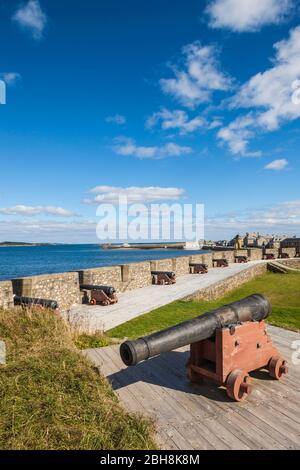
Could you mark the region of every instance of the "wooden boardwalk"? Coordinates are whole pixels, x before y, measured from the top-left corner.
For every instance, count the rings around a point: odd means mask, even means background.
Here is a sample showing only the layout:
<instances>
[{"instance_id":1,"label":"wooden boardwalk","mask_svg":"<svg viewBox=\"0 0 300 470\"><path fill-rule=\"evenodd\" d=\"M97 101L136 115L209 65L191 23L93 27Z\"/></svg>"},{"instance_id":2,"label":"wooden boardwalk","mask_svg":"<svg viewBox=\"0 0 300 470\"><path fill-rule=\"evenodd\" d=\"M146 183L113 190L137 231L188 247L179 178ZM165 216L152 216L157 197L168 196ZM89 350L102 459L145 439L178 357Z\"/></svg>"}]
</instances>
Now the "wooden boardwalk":
<instances>
[{"instance_id":1,"label":"wooden boardwalk","mask_svg":"<svg viewBox=\"0 0 300 470\"><path fill-rule=\"evenodd\" d=\"M130 411L144 414L154 419L157 427L157 443L163 449L199 450L212 449L300 449L300 365L293 365L291 359L294 351L291 346L294 341L298 341L298 350L300 346L300 334L269 326L269 333L289 363L289 374L280 382L270 379L266 372L253 373L254 390L246 402L239 403L231 402L227 397L225 390L212 384L196 385L190 384L185 377L185 366L188 356L188 348L183 348L157 357L131 368L126 368L120 359L117 346L83 351L109 380L124 406Z\"/></svg>"}]
</instances>

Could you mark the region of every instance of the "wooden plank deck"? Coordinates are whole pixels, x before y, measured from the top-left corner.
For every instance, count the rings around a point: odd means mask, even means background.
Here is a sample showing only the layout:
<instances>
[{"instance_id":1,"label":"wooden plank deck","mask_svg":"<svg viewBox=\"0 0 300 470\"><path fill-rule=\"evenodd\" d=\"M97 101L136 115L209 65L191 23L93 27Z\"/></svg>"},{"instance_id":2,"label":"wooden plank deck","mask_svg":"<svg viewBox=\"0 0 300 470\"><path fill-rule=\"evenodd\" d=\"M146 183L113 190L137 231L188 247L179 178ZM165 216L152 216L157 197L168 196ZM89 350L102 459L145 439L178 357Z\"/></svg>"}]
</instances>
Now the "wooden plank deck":
<instances>
[{"instance_id":1,"label":"wooden plank deck","mask_svg":"<svg viewBox=\"0 0 300 470\"><path fill-rule=\"evenodd\" d=\"M231 402L227 397L225 390L209 383L200 386L188 383L185 374L185 366L188 356L188 347L164 354L131 368L126 368L119 357L118 346L87 350L83 352L102 372L108 378L123 404L129 411L144 414L154 419L157 427L157 443L163 449L197 450L214 449L300 449L300 365L293 365L291 359L294 350L290 347L294 341L300 341L300 334L273 327L268 327L273 340L289 363L289 375L279 382L270 379L266 372L253 373L254 390L246 402L239 403Z\"/></svg>"}]
</instances>

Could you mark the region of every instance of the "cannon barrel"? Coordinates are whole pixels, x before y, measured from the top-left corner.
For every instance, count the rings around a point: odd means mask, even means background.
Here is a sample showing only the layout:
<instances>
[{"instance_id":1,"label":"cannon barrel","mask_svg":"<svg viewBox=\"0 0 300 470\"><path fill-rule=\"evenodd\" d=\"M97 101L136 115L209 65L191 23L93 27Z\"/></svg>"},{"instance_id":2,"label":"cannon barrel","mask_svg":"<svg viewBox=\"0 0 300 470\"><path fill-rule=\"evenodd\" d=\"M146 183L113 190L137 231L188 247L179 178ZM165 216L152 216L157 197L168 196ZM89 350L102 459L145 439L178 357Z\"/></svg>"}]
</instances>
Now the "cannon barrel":
<instances>
[{"instance_id":1,"label":"cannon barrel","mask_svg":"<svg viewBox=\"0 0 300 470\"><path fill-rule=\"evenodd\" d=\"M15 295L14 298L14 305L19 306L32 306L37 305L46 308L55 310L58 309L58 305L57 301L46 299L35 298L20 296Z\"/></svg>"},{"instance_id":2,"label":"cannon barrel","mask_svg":"<svg viewBox=\"0 0 300 470\"><path fill-rule=\"evenodd\" d=\"M105 294L109 295L113 295L116 291L114 287L111 286L95 285L82 284L81 286L80 284L80 290L93 290L98 291L96 290L101 290L106 293Z\"/></svg>"},{"instance_id":3,"label":"cannon barrel","mask_svg":"<svg viewBox=\"0 0 300 470\"><path fill-rule=\"evenodd\" d=\"M208 268L208 265L203 263L189 263L190 268L191 267L194 267L201 266L205 268Z\"/></svg>"},{"instance_id":4,"label":"cannon barrel","mask_svg":"<svg viewBox=\"0 0 300 470\"><path fill-rule=\"evenodd\" d=\"M157 355L166 352L200 341L210 338L215 334L216 330L229 325L234 325L249 321L260 321L268 317L271 312L271 304L265 297L259 294L255 294L199 316L193 319L142 338L137 340L124 342L120 347L120 354L123 361L127 366L132 366Z\"/></svg>"},{"instance_id":5,"label":"cannon barrel","mask_svg":"<svg viewBox=\"0 0 300 470\"><path fill-rule=\"evenodd\" d=\"M151 271L151 274L154 275L159 275L163 274L167 275L171 277L175 277L176 273L172 271L168 272L170 271Z\"/></svg>"}]
</instances>

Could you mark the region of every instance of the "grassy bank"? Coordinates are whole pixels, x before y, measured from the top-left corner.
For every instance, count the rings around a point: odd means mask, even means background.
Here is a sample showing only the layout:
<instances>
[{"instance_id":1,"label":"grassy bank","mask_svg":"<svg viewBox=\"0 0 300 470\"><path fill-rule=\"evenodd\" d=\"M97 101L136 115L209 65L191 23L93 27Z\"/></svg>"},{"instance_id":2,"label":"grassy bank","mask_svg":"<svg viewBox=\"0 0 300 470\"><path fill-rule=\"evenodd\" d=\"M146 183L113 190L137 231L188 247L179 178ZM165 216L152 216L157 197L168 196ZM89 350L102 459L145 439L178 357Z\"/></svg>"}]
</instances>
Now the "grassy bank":
<instances>
[{"instance_id":1,"label":"grassy bank","mask_svg":"<svg viewBox=\"0 0 300 470\"><path fill-rule=\"evenodd\" d=\"M160 308L117 327L107 333L108 336L119 338L129 337L130 338L136 338L173 325L201 314L207 311L242 298L255 293L260 293L265 295L271 301L273 308L272 316L267 320L271 324L296 331L300 331L300 274L296 273L285 275L277 274L269 272L255 279L234 290L224 297L212 302L201 301L193 302L176 302Z\"/></svg>"},{"instance_id":2,"label":"grassy bank","mask_svg":"<svg viewBox=\"0 0 300 470\"><path fill-rule=\"evenodd\" d=\"M141 417L130 415L121 408L115 395L106 380L93 370L89 362L83 358L75 346L68 326L52 312L29 312L16 309L10 311L0 311L0 340L5 341L7 350L7 366L0 366L0 449L147 449L155 447L152 438L152 425Z\"/></svg>"}]
</instances>

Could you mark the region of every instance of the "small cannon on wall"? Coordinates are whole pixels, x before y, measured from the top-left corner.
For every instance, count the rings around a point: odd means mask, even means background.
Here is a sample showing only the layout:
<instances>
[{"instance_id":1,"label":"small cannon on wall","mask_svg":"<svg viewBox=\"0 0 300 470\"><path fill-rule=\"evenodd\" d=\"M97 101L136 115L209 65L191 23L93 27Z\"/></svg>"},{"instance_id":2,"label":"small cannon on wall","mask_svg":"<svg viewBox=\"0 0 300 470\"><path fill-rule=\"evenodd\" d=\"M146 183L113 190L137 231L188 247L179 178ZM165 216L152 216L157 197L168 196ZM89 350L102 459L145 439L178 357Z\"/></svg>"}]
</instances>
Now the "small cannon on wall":
<instances>
[{"instance_id":1,"label":"small cannon on wall","mask_svg":"<svg viewBox=\"0 0 300 470\"><path fill-rule=\"evenodd\" d=\"M235 256L235 263L248 263L248 260L249 262L248 256L243 255L241 256Z\"/></svg>"},{"instance_id":2,"label":"small cannon on wall","mask_svg":"<svg viewBox=\"0 0 300 470\"><path fill-rule=\"evenodd\" d=\"M207 274L208 272L208 266L207 264L197 263L190 263L189 266L190 270L190 274Z\"/></svg>"},{"instance_id":3,"label":"small cannon on wall","mask_svg":"<svg viewBox=\"0 0 300 470\"><path fill-rule=\"evenodd\" d=\"M151 271L152 279L152 284L157 285L171 285L176 283L176 273L174 272L160 271Z\"/></svg>"},{"instance_id":4,"label":"small cannon on wall","mask_svg":"<svg viewBox=\"0 0 300 470\"><path fill-rule=\"evenodd\" d=\"M83 304L95 305L99 305L106 306L114 304L118 302L118 298L117 297L115 288L111 286L94 285L90 285L82 284L79 289L84 292L83 300Z\"/></svg>"},{"instance_id":5,"label":"small cannon on wall","mask_svg":"<svg viewBox=\"0 0 300 470\"><path fill-rule=\"evenodd\" d=\"M59 308L58 303L58 302L53 300L36 298L20 296L14 295L14 305L16 306L29 307L39 307L47 309L57 310Z\"/></svg>"},{"instance_id":6,"label":"small cannon on wall","mask_svg":"<svg viewBox=\"0 0 300 470\"><path fill-rule=\"evenodd\" d=\"M268 260L275 260L275 255L272 253L266 253L263 255L263 259Z\"/></svg>"},{"instance_id":7,"label":"small cannon on wall","mask_svg":"<svg viewBox=\"0 0 300 470\"><path fill-rule=\"evenodd\" d=\"M279 252L279 258L284 259L289 259L290 257L289 253L287 252L285 252L281 250Z\"/></svg>"},{"instance_id":8,"label":"small cannon on wall","mask_svg":"<svg viewBox=\"0 0 300 470\"><path fill-rule=\"evenodd\" d=\"M278 380L288 372L286 362L273 344L271 339L267 333L264 319L268 317L271 312L271 306L267 299L261 295L256 294L204 314L175 326L134 341L125 341L120 348L120 354L123 361L127 366L133 366L142 361L166 352L174 350L190 344L190 357L186 365L187 369L187 375L191 382L198 382L208 378L219 386L225 386L229 397L237 401L243 400L252 392L251 381L249 372L261 369L267 369L271 377Z\"/></svg>"},{"instance_id":9,"label":"small cannon on wall","mask_svg":"<svg viewBox=\"0 0 300 470\"><path fill-rule=\"evenodd\" d=\"M213 267L217 267L220 268L220 267L224 268L229 267L229 264L227 259L223 258L215 258L217 259L213 259Z\"/></svg>"}]
</instances>

